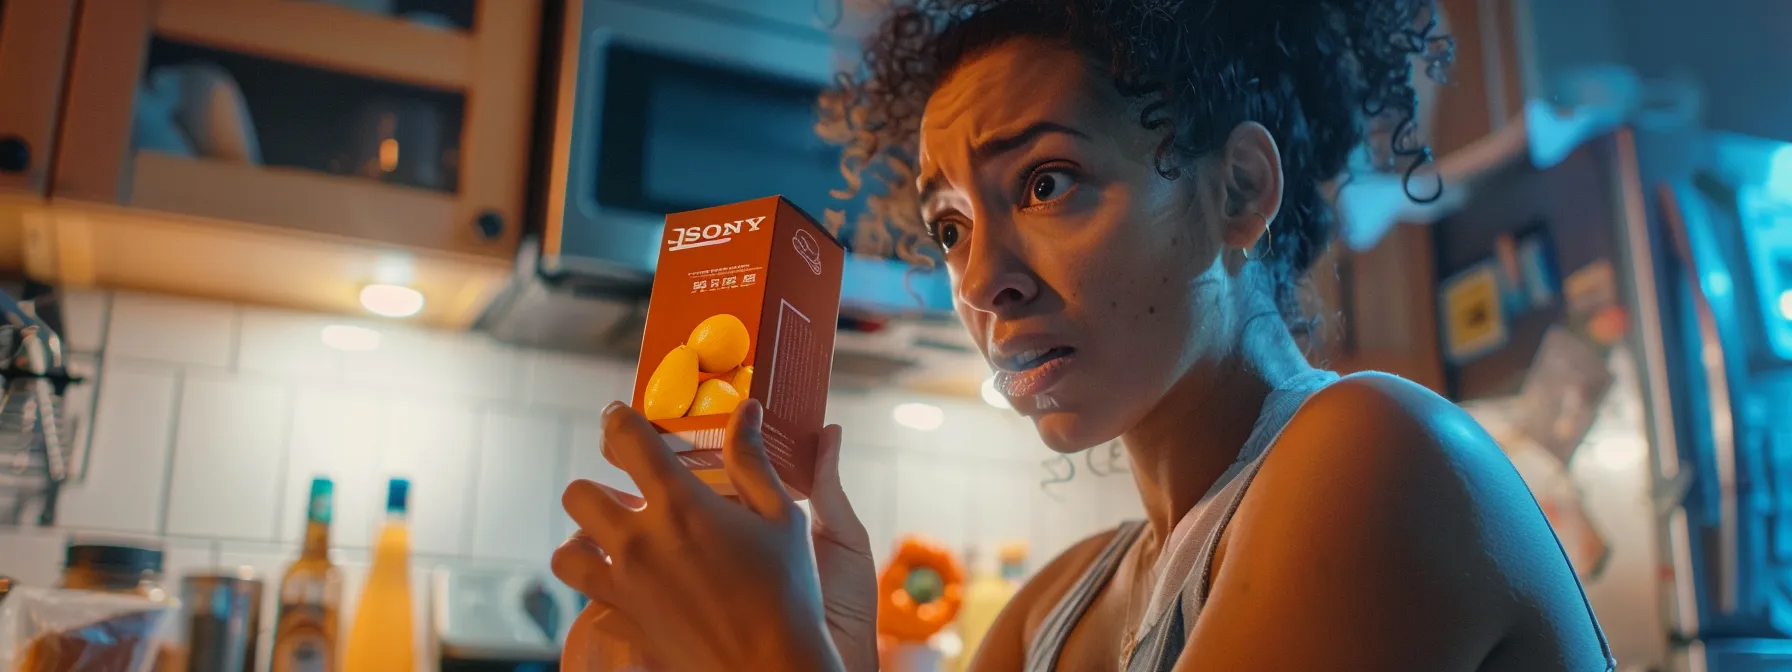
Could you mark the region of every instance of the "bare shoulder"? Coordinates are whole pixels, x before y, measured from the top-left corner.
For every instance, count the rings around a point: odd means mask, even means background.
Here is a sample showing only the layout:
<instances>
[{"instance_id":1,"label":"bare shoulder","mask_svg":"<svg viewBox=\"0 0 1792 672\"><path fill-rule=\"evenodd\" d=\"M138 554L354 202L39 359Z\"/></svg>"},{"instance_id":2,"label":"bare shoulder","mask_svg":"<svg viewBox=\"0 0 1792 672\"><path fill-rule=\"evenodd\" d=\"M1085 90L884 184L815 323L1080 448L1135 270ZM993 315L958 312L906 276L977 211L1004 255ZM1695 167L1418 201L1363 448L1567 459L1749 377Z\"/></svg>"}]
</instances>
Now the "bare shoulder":
<instances>
[{"instance_id":1,"label":"bare shoulder","mask_svg":"<svg viewBox=\"0 0 1792 672\"><path fill-rule=\"evenodd\" d=\"M1575 582L1534 499L1499 447L1463 410L1425 388L1391 375L1351 375L1316 393L1291 420L1260 469L1226 531L1207 602L1189 650L1199 669L1221 669L1234 662L1223 656L1264 655L1299 668L1298 651L1195 651L1200 641L1310 641L1334 656L1331 669L1473 669L1544 601L1557 619L1575 617L1563 597L1579 595Z\"/></svg>"},{"instance_id":2,"label":"bare shoulder","mask_svg":"<svg viewBox=\"0 0 1792 672\"><path fill-rule=\"evenodd\" d=\"M1118 533L1118 527L1098 533L1078 542L1051 560L1023 584L992 625L978 649L974 663L969 669L978 671L1015 670L1024 667L1027 650L1044 618L1070 590Z\"/></svg>"}]
</instances>

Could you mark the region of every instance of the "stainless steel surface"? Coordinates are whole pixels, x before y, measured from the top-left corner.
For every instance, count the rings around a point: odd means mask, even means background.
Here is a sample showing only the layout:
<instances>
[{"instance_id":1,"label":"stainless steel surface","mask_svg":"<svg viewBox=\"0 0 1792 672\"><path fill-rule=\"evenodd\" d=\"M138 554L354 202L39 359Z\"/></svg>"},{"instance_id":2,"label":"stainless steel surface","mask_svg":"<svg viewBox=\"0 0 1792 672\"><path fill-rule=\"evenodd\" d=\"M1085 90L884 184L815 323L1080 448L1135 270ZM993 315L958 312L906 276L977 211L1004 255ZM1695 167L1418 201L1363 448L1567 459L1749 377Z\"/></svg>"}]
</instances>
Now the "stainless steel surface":
<instances>
[{"instance_id":1,"label":"stainless steel surface","mask_svg":"<svg viewBox=\"0 0 1792 672\"><path fill-rule=\"evenodd\" d=\"M66 380L59 337L36 315L32 302L16 302L0 293L0 352L6 353L0 390L0 523L21 524L29 507L39 506L35 524L46 525L53 523L59 488L70 479L73 426L63 415L57 379Z\"/></svg>"},{"instance_id":2,"label":"stainless steel surface","mask_svg":"<svg viewBox=\"0 0 1792 672\"><path fill-rule=\"evenodd\" d=\"M182 580L182 602L186 611L188 672L251 672L255 670L263 587L262 582L246 569L192 574Z\"/></svg>"},{"instance_id":3,"label":"stainless steel surface","mask_svg":"<svg viewBox=\"0 0 1792 672\"><path fill-rule=\"evenodd\" d=\"M1670 563L1673 585L1672 597L1663 614L1671 633L1693 635L1701 628L1696 579L1691 552L1691 529L1681 501L1695 473L1683 470L1676 435L1662 313L1653 246L1634 132L1625 128L1616 134L1618 188L1623 217L1623 234L1631 293L1628 299L1634 304L1650 427L1650 449L1654 457L1656 508L1663 516L1666 560ZM1663 498L1663 490L1673 491L1671 498ZM1680 487L1664 488L1665 484L1680 483Z\"/></svg>"},{"instance_id":4,"label":"stainless steel surface","mask_svg":"<svg viewBox=\"0 0 1792 672\"><path fill-rule=\"evenodd\" d=\"M1726 367L1730 355L1725 350L1717 319L1702 279L1707 275L1692 247L1684 208L1692 206L1672 186L1663 185L1660 189L1662 220L1671 243L1680 257L1690 291L1694 316L1700 339L1698 360L1706 381L1719 498L1718 603L1724 613L1737 610L1740 588L1740 552L1736 473L1737 463L1734 416L1731 404L1729 376Z\"/></svg>"}]
</instances>

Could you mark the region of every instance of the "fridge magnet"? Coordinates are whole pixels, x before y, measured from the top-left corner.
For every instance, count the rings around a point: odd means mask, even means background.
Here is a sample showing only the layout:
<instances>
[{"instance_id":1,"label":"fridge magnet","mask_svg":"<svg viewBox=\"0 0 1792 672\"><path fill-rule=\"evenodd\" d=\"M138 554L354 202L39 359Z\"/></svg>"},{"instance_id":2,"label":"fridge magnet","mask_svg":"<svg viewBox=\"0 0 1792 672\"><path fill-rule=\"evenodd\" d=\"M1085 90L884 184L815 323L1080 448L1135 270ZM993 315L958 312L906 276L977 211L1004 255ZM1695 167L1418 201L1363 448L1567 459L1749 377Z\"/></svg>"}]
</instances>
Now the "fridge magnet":
<instances>
[{"instance_id":1,"label":"fridge magnet","mask_svg":"<svg viewBox=\"0 0 1792 672\"><path fill-rule=\"evenodd\" d=\"M1615 344L1628 332L1629 314L1619 302L1614 268L1609 260L1601 259L1574 272L1562 283L1568 323L1573 329L1595 343L1607 347Z\"/></svg>"},{"instance_id":2,"label":"fridge magnet","mask_svg":"<svg viewBox=\"0 0 1792 672\"><path fill-rule=\"evenodd\" d=\"M1501 347L1508 341L1509 333L1502 305L1498 266L1491 260L1476 265L1446 280L1440 288L1440 312L1446 357L1453 363L1462 364Z\"/></svg>"},{"instance_id":3,"label":"fridge magnet","mask_svg":"<svg viewBox=\"0 0 1792 672\"><path fill-rule=\"evenodd\" d=\"M1519 241L1516 252L1519 282L1525 301L1525 307L1531 309L1545 308L1553 304L1558 291L1553 260L1550 255L1547 240L1543 234L1531 234Z\"/></svg>"},{"instance_id":4,"label":"fridge magnet","mask_svg":"<svg viewBox=\"0 0 1792 672\"><path fill-rule=\"evenodd\" d=\"M1566 464L1583 441L1595 418L1598 407L1613 382L1606 360L1597 350L1565 328L1555 326L1545 335L1513 407L1513 420L1534 441Z\"/></svg>"}]
</instances>

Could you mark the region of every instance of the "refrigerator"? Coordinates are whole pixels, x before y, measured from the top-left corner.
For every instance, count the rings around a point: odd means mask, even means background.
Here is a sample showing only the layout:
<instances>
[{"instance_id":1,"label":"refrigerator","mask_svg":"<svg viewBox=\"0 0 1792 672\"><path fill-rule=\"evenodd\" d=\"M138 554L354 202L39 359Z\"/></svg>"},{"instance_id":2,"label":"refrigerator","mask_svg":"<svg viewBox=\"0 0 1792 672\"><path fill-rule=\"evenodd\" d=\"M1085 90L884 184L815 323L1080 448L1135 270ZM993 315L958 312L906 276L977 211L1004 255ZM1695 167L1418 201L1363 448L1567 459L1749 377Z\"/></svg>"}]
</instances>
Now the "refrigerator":
<instances>
[{"instance_id":1,"label":"refrigerator","mask_svg":"<svg viewBox=\"0 0 1792 672\"><path fill-rule=\"evenodd\" d=\"M1477 415L1508 451L1561 536L1618 657L1620 670L1792 671L1792 145L1739 135L1686 128L1642 130L1628 126L1581 144L1563 161L1545 170L1514 166L1476 186L1462 208L1434 224L1436 303L1449 395Z\"/></svg>"}]
</instances>

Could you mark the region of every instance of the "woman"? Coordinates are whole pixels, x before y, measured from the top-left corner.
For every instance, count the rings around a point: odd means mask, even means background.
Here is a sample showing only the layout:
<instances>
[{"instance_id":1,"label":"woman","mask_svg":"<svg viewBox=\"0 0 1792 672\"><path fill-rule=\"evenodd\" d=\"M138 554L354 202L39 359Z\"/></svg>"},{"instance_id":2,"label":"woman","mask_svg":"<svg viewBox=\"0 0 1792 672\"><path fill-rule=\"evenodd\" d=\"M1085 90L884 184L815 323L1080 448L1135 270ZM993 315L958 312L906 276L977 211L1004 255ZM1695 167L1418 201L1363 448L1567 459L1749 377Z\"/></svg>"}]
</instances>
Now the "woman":
<instances>
[{"instance_id":1,"label":"woman","mask_svg":"<svg viewBox=\"0 0 1792 672\"><path fill-rule=\"evenodd\" d=\"M894 11L869 41L867 61L824 100L825 132L845 145L848 178L890 181L872 213L899 226L917 219L949 269L958 311L1016 410L1032 419L1047 446L1066 454L1119 438L1128 452L1147 517L1076 544L1031 578L983 640L975 670L1611 670L1615 665L1571 568L1524 484L1485 433L1451 403L1390 375L1338 376L1309 367L1297 343L1299 280L1334 233L1325 193L1372 127L1392 128L1390 156L1416 164L1426 156L1413 140L1412 65L1448 58L1426 0L997 0L928 2ZM673 461L649 425L626 407L607 411L605 452L640 484L646 504L585 480L569 486L563 502L583 531L555 554L558 576L634 620L651 652L672 669L873 669L875 595L866 537L838 484L838 428L829 428L812 498L812 527L778 484L758 443L759 407L747 403L735 414L727 456L743 507L709 493Z\"/></svg>"}]
</instances>

